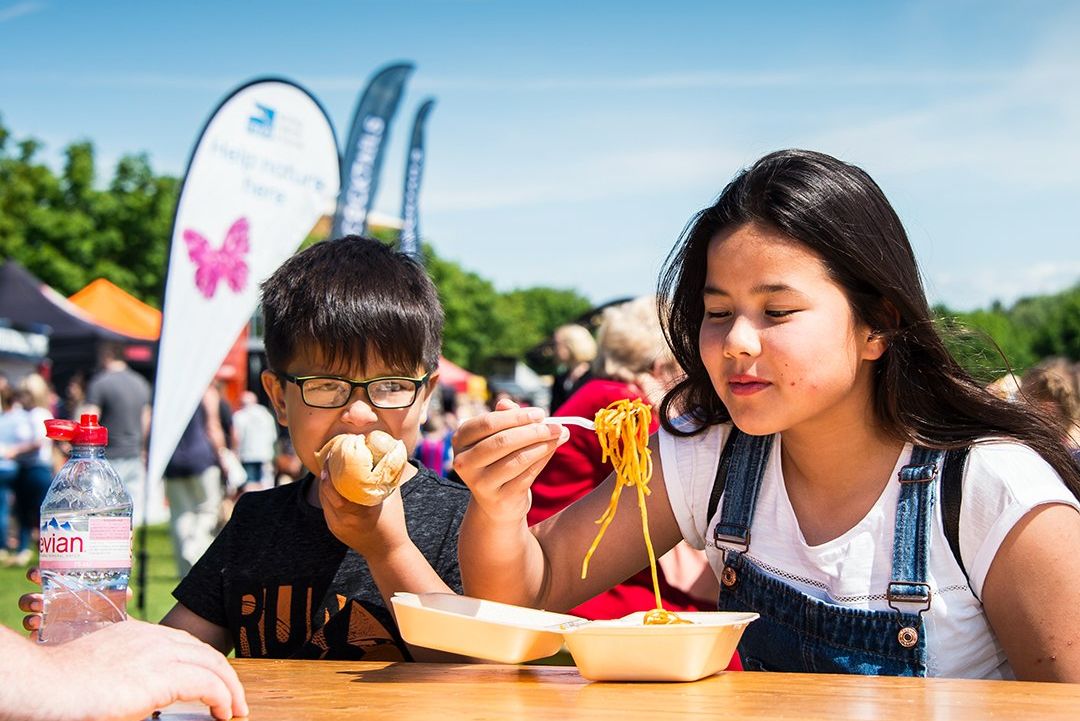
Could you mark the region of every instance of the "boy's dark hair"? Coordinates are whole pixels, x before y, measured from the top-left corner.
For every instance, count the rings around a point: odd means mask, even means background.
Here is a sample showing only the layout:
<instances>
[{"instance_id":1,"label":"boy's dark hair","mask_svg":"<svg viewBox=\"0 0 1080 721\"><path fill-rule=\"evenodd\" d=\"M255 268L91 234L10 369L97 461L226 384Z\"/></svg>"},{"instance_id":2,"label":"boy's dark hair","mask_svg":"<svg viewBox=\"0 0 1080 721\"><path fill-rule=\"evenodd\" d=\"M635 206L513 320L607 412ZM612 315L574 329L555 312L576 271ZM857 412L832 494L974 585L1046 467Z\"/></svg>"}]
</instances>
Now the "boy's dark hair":
<instances>
[{"instance_id":1,"label":"boy's dark hair","mask_svg":"<svg viewBox=\"0 0 1080 721\"><path fill-rule=\"evenodd\" d=\"M1010 403L993 396L951 357L935 328L911 246L902 224L878 185L861 169L824 154L805 150L783 150L766 155L729 182L714 205L701 211L691 220L666 262L659 283L658 301L666 338L687 376L663 400L659 416L667 431L685 436L668 419L671 409L687 409L702 426L730 421L730 415L715 391L699 353L698 339L704 313L703 297L709 244L720 233L752 222L769 227L797 240L819 256L832 279L844 290L855 318L888 340L887 352L874 364L874 412L885 430L896 438L934 448L961 448L988 436L1009 436L1033 448L1054 468L1074 494L1080 497L1080 473L1055 428L1025 404Z\"/></svg>"},{"instance_id":2,"label":"boy's dark hair","mask_svg":"<svg viewBox=\"0 0 1080 721\"><path fill-rule=\"evenodd\" d=\"M269 368L282 372L302 347L318 348L328 364L366 362L372 352L397 372L411 372L419 366L429 373L437 368L441 349L444 314L434 284L423 268L412 257L394 250L378 240L353 235L319 242L286 260L261 286L265 324L264 341Z\"/></svg>"}]
</instances>

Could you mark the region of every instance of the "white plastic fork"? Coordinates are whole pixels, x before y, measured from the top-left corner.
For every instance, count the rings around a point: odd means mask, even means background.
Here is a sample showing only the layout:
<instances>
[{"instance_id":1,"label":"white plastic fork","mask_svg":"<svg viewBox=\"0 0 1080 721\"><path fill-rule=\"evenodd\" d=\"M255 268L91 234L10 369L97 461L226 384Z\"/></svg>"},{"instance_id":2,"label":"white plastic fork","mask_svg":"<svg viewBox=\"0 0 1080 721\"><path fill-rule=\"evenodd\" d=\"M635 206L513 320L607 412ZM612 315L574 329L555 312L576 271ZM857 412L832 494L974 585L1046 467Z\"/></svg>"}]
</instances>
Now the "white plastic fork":
<instances>
[{"instance_id":1,"label":"white plastic fork","mask_svg":"<svg viewBox=\"0 0 1080 721\"><path fill-rule=\"evenodd\" d=\"M573 416L554 416L545 418L544 423L551 423L563 425L576 425L591 430L595 430L595 423L583 417Z\"/></svg>"}]
</instances>

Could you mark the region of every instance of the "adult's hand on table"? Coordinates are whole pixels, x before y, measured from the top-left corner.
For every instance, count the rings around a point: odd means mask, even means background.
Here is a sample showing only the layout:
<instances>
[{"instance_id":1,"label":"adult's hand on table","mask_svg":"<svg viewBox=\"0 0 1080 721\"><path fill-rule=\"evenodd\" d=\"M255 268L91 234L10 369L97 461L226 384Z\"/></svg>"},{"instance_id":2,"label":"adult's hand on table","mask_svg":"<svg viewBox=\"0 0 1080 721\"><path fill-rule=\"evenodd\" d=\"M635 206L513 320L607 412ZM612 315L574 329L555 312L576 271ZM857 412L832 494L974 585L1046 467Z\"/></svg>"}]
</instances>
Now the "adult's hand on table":
<instances>
[{"instance_id":1,"label":"adult's hand on table","mask_svg":"<svg viewBox=\"0 0 1080 721\"><path fill-rule=\"evenodd\" d=\"M35 704L52 712L47 715L29 715L33 718L93 719L99 721L119 721L144 718L154 711L181 700L196 700L208 706L216 720L247 716L247 701L239 678L225 657L186 631L135 621L122 621L56 647L41 647L41 666L31 672L45 684Z\"/></svg>"}]
</instances>

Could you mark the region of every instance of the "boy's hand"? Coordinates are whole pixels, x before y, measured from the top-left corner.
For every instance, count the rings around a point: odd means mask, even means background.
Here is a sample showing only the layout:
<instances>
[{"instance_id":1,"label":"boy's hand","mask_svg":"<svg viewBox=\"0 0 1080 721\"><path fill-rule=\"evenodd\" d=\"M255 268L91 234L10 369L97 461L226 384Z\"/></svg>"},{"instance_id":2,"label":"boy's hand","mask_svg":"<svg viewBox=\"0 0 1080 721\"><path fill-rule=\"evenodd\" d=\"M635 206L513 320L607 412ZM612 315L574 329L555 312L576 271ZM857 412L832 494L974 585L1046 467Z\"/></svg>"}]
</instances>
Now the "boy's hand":
<instances>
[{"instance_id":1,"label":"boy's hand","mask_svg":"<svg viewBox=\"0 0 1080 721\"><path fill-rule=\"evenodd\" d=\"M540 408L522 408L511 401L502 400L494 411L465 421L453 435L454 468L472 492L475 505L496 523L517 523L524 520L531 504L530 486L558 447L569 438L569 431L560 425L541 422L547 416Z\"/></svg>"},{"instance_id":2,"label":"boy's hand","mask_svg":"<svg viewBox=\"0 0 1080 721\"><path fill-rule=\"evenodd\" d=\"M37 641L39 636L41 626L43 609L43 596L41 592L32 592L21 595L18 600L18 606L20 610L27 614L22 621L24 629L29 632L31 640ZM40 571L37 566L31 566L27 571L26 576L27 580L40 587L41 583ZM129 585L126 591L126 599L129 604L133 598L133 590Z\"/></svg>"},{"instance_id":3,"label":"boy's hand","mask_svg":"<svg viewBox=\"0 0 1080 721\"><path fill-rule=\"evenodd\" d=\"M336 538L366 558L379 553L385 553L409 541L406 528L400 489L390 495L381 503L371 506L354 503L339 494L330 478L328 469L324 469L318 481L319 497L328 527Z\"/></svg>"},{"instance_id":4,"label":"boy's hand","mask_svg":"<svg viewBox=\"0 0 1080 721\"><path fill-rule=\"evenodd\" d=\"M21 595L18 600L18 609L27 614L22 621L24 629L29 632L30 638L36 642L40 631L43 602L43 596L41 592L34 592ZM41 586L40 572L38 566L31 566L26 573L26 579L39 587Z\"/></svg>"}]
</instances>

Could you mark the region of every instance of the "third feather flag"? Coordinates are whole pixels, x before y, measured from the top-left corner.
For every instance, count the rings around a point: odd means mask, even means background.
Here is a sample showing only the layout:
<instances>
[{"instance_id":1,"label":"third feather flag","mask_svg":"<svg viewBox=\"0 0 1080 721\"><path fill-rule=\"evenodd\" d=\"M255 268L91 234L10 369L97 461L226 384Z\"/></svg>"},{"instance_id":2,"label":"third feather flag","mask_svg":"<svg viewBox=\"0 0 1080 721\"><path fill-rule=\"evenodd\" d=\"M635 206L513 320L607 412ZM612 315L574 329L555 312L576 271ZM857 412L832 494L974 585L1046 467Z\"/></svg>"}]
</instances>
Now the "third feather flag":
<instances>
[{"instance_id":1,"label":"third feather flag","mask_svg":"<svg viewBox=\"0 0 1080 721\"><path fill-rule=\"evenodd\" d=\"M399 244L400 251L416 258L420 258L418 214L419 192L424 162L424 129L427 118L435 103L434 99L427 99L421 105L416 114L413 126L410 145L406 160L402 212L402 227Z\"/></svg>"},{"instance_id":2,"label":"third feather flag","mask_svg":"<svg viewBox=\"0 0 1080 721\"><path fill-rule=\"evenodd\" d=\"M385 67L374 76L364 91L357 106L344 152L344 161L342 165L341 186L331 237L366 233L367 219L376 193L384 143L389 132L389 126L398 107L405 83L414 66L406 62Z\"/></svg>"}]
</instances>

